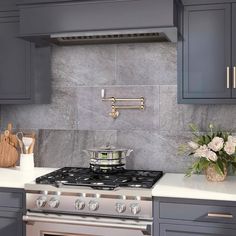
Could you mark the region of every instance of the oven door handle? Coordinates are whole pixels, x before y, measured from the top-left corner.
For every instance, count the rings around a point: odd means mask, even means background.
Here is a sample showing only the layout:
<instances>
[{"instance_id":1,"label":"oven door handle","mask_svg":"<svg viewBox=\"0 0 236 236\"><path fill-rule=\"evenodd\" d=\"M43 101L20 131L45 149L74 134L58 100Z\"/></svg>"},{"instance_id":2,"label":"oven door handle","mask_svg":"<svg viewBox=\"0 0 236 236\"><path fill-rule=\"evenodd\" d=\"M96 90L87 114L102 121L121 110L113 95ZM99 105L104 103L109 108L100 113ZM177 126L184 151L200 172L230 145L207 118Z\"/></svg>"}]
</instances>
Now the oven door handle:
<instances>
[{"instance_id":1,"label":"oven door handle","mask_svg":"<svg viewBox=\"0 0 236 236\"><path fill-rule=\"evenodd\" d=\"M79 225L96 227L115 228L121 229L136 230L142 231L144 235L151 235L152 228L152 224L151 222L145 223L138 222L133 224L129 222L130 223L121 223L107 222L103 222L95 221L97 222L91 221L81 220L57 218L53 218L43 217L30 215L26 215L24 216L23 217L23 221L32 223L36 222L51 223L65 224L74 225Z\"/></svg>"}]
</instances>

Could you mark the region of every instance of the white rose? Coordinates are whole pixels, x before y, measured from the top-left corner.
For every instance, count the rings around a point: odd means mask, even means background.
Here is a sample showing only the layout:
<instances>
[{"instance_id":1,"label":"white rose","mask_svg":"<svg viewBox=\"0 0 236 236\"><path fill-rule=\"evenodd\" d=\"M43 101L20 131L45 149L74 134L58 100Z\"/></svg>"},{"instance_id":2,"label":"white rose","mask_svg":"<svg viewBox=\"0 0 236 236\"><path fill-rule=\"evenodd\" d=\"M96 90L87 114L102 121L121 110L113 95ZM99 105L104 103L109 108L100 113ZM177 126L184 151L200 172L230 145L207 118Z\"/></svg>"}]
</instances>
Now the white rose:
<instances>
[{"instance_id":1,"label":"white rose","mask_svg":"<svg viewBox=\"0 0 236 236\"><path fill-rule=\"evenodd\" d=\"M216 162L218 158L215 152L209 150L208 152L207 150L206 157L207 159L212 161Z\"/></svg>"},{"instance_id":2,"label":"white rose","mask_svg":"<svg viewBox=\"0 0 236 236\"><path fill-rule=\"evenodd\" d=\"M223 138L217 137L215 137L208 145L209 148L216 152L221 150L223 148L224 142Z\"/></svg>"},{"instance_id":3,"label":"white rose","mask_svg":"<svg viewBox=\"0 0 236 236\"><path fill-rule=\"evenodd\" d=\"M202 145L204 146L200 146L196 151L195 150L194 157L206 157L207 153L209 150L206 145Z\"/></svg>"},{"instance_id":4,"label":"white rose","mask_svg":"<svg viewBox=\"0 0 236 236\"><path fill-rule=\"evenodd\" d=\"M228 141L234 144L235 146L236 144L236 137L234 136L228 136Z\"/></svg>"},{"instance_id":5,"label":"white rose","mask_svg":"<svg viewBox=\"0 0 236 236\"><path fill-rule=\"evenodd\" d=\"M188 145L193 149L198 149L199 147L200 146L196 143L192 141L191 141L187 143L189 144Z\"/></svg>"},{"instance_id":6,"label":"white rose","mask_svg":"<svg viewBox=\"0 0 236 236\"><path fill-rule=\"evenodd\" d=\"M229 155L231 155L235 153L235 144L233 142L227 141L225 144L224 148L225 152Z\"/></svg>"}]
</instances>

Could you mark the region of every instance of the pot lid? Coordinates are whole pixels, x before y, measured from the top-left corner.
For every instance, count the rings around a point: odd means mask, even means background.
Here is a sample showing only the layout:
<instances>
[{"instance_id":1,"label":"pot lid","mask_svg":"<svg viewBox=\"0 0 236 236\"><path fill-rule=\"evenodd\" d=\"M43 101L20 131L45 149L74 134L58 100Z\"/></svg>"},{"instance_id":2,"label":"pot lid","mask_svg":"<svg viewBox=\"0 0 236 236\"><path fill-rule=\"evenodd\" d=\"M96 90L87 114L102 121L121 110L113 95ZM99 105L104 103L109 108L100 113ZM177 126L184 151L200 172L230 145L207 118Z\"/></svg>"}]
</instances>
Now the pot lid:
<instances>
[{"instance_id":1,"label":"pot lid","mask_svg":"<svg viewBox=\"0 0 236 236\"><path fill-rule=\"evenodd\" d=\"M87 151L94 152L124 152L129 150L130 149L122 148L117 148L113 146L112 146L108 143L104 146L99 147L101 148L95 148L87 149Z\"/></svg>"}]
</instances>

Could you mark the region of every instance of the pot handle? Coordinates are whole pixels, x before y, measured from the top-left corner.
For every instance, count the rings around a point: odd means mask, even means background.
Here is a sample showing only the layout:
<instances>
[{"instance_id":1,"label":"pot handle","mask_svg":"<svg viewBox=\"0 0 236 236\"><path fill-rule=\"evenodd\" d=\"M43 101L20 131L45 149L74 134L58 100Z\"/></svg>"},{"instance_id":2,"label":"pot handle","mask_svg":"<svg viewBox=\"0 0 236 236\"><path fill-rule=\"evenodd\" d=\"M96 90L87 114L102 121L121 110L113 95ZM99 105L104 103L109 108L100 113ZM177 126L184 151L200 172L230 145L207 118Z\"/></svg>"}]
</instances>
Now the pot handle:
<instances>
[{"instance_id":1,"label":"pot handle","mask_svg":"<svg viewBox=\"0 0 236 236\"><path fill-rule=\"evenodd\" d=\"M132 149L128 149L127 153L126 154L126 155L128 158L133 151Z\"/></svg>"}]
</instances>

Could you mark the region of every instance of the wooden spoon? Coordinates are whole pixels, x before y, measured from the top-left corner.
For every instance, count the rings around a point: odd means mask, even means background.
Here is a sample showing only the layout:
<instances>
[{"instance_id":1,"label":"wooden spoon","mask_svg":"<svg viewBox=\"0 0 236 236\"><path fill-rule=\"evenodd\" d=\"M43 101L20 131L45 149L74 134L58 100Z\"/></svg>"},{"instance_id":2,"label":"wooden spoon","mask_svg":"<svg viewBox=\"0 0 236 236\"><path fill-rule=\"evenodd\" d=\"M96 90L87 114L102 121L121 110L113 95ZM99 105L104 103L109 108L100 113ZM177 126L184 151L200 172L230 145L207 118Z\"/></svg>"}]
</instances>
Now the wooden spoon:
<instances>
[{"instance_id":1,"label":"wooden spoon","mask_svg":"<svg viewBox=\"0 0 236 236\"><path fill-rule=\"evenodd\" d=\"M34 153L35 139L34 137L32 141L32 142L29 148L28 153L30 154Z\"/></svg>"},{"instance_id":2,"label":"wooden spoon","mask_svg":"<svg viewBox=\"0 0 236 236\"><path fill-rule=\"evenodd\" d=\"M21 154L24 154L24 149L22 140L23 136L23 133L22 132L18 132L16 135L20 148L21 152Z\"/></svg>"}]
</instances>

